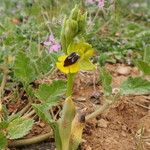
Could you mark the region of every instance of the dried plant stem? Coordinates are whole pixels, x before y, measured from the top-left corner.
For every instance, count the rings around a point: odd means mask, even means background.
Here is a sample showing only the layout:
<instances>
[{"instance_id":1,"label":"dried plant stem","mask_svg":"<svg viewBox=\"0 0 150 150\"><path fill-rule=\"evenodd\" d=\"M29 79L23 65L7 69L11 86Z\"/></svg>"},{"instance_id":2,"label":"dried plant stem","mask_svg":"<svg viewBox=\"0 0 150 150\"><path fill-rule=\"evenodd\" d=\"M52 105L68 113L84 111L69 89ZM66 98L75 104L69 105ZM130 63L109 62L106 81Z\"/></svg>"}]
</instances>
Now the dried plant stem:
<instances>
[{"instance_id":1,"label":"dried plant stem","mask_svg":"<svg viewBox=\"0 0 150 150\"><path fill-rule=\"evenodd\" d=\"M53 138L53 136L52 132L48 133L45 134L41 135L40 135L27 139L16 140L9 143L8 146L9 147L17 147L27 145L29 145L41 142L49 138Z\"/></svg>"},{"instance_id":2,"label":"dried plant stem","mask_svg":"<svg viewBox=\"0 0 150 150\"><path fill-rule=\"evenodd\" d=\"M35 114L35 110L33 110L23 116L23 118L29 118Z\"/></svg>"},{"instance_id":3,"label":"dried plant stem","mask_svg":"<svg viewBox=\"0 0 150 150\"><path fill-rule=\"evenodd\" d=\"M4 91L5 85L6 85L8 72L9 72L7 67L5 65L1 65L3 66L0 66L0 70L4 71L3 72L3 76L0 88L0 121L1 123L1 118L2 104L2 99Z\"/></svg>"},{"instance_id":4,"label":"dried plant stem","mask_svg":"<svg viewBox=\"0 0 150 150\"><path fill-rule=\"evenodd\" d=\"M113 102L107 101L106 101L104 105L92 113L86 116L85 120L86 118L86 122L87 121L93 118L94 118L102 113L109 108L112 103Z\"/></svg>"},{"instance_id":5,"label":"dried plant stem","mask_svg":"<svg viewBox=\"0 0 150 150\"><path fill-rule=\"evenodd\" d=\"M99 108L92 113L86 116L85 120L86 118L86 122L87 121L91 119L96 117L97 116L101 114L105 111L110 108L110 106L116 102L119 98L120 97L120 93L117 93L115 96L111 97L108 99L106 99L105 103Z\"/></svg>"},{"instance_id":6,"label":"dried plant stem","mask_svg":"<svg viewBox=\"0 0 150 150\"><path fill-rule=\"evenodd\" d=\"M31 105L29 102L20 112L21 115L23 115L27 112Z\"/></svg>"}]
</instances>

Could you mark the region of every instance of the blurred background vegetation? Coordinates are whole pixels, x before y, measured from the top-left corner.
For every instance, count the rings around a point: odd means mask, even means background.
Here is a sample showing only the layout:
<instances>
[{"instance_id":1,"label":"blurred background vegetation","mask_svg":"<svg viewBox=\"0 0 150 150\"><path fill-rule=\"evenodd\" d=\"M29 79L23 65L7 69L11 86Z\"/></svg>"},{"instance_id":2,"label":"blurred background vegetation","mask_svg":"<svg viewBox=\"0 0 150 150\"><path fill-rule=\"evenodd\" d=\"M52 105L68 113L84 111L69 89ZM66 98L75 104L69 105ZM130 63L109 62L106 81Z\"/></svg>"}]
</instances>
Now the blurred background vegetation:
<instances>
[{"instance_id":1,"label":"blurred background vegetation","mask_svg":"<svg viewBox=\"0 0 150 150\"><path fill-rule=\"evenodd\" d=\"M7 55L15 55L17 52L22 50L27 52L31 55L37 55L37 50L41 43L47 38L49 34L53 32L55 36L59 39L60 31L64 17L69 14L70 10L74 7L75 4L79 4L83 10L88 12L88 17L87 36L84 38L90 43L91 43L100 55L100 61L102 62L108 60L113 63L119 62L124 63L132 64L133 58L141 58L145 48L150 48L150 0L105 0L105 5L103 10L99 10L96 5L92 5L86 4L84 0L20 0L0 0L0 62L3 62L4 56ZM92 24L90 24L92 19L93 20L97 12L99 13Z\"/></svg>"}]
</instances>

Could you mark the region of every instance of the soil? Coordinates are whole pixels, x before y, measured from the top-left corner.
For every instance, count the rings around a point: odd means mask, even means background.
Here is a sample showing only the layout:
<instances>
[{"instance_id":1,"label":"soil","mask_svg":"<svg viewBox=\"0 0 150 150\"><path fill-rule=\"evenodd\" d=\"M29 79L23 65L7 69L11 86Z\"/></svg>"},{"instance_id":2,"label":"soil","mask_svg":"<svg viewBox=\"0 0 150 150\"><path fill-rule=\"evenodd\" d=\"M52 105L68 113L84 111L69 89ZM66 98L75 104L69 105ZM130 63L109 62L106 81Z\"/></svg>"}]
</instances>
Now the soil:
<instances>
[{"instance_id":1,"label":"soil","mask_svg":"<svg viewBox=\"0 0 150 150\"><path fill-rule=\"evenodd\" d=\"M87 122L84 131L83 138L83 142L80 149L85 150L137 150L150 150L150 95L140 95L138 96L132 96L120 97L116 103L108 110L101 115L94 119ZM104 102L103 94L101 84L98 79L99 79L99 72L98 70L94 72L80 72L76 78L74 89L74 100L76 104L76 108L89 113L93 111L98 107L100 107ZM123 80L124 80L129 76L139 76L140 74L136 67L126 66L122 64L107 64L106 66L108 70L109 70L113 77L113 85L112 83L113 88L118 88ZM22 148L17 149L19 150L54 150L53 143L43 143ZM29 135L35 135L49 131L48 126L39 124L34 126L34 131ZM123 73L117 72L118 67L128 67L128 73Z\"/></svg>"}]
</instances>

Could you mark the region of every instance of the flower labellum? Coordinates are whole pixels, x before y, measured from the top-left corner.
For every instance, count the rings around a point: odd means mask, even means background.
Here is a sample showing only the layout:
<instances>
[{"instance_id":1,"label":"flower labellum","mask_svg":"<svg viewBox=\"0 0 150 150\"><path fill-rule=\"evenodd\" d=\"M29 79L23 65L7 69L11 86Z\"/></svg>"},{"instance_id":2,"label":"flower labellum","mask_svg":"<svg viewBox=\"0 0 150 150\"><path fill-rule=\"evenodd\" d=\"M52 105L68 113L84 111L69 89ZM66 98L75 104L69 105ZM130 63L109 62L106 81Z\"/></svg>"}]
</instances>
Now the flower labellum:
<instances>
[{"instance_id":1,"label":"flower labellum","mask_svg":"<svg viewBox=\"0 0 150 150\"><path fill-rule=\"evenodd\" d=\"M64 67L69 66L77 62L80 57L79 55L74 52L72 53L65 59L64 63Z\"/></svg>"},{"instance_id":2,"label":"flower labellum","mask_svg":"<svg viewBox=\"0 0 150 150\"><path fill-rule=\"evenodd\" d=\"M79 71L80 69L79 61L78 61L80 57L77 53L74 52L69 55L65 55L61 56L58 58L58 62L56 64L57 68L64 73L68 74L69 73L75 73Z\"/></svg>"}]
</instances>

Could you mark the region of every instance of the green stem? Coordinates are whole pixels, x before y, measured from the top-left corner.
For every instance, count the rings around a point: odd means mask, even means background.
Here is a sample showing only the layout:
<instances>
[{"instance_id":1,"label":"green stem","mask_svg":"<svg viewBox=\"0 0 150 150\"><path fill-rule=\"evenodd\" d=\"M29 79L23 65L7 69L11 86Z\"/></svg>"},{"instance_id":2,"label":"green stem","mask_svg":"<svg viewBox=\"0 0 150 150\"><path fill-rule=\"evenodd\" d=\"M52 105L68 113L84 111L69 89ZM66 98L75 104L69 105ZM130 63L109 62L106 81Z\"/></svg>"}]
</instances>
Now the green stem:
<instances>
[{"instance_id":1,"label":"green stem","mask_svg":"<svg viewBox=\"0 0 150 150\"><path fill-rule=\"evenodd\" d=\"M47 134L40 135L27 139L14 140L14 141L8 143L8 147L16 147L28 145L35 144L43 141L49 138L52 138L53 136L54 135L50 132L51 133L45 133Z\"/></svg>"},{"instance_id":2,"label":"green stem","mask_svg":"<svg viewBox=\"0 0 150 150\"><path fill-rule=\"evenodd\" d=\"M76 74L68 74L68 75L67 79L68 77L67 84L67 89L66 96L68 97L72 95L72 91L73 87L74 78Z\"/></svg>"},{"instance_id":3,"label":"green stem","mask_svg":"<svg viewBox=\"0 0 150 150\"><path fill-rule=\"evenodd\" d=\"M3 76L2 81L0 87L0 123L2 119L2 113L1 115L2 111L2 101L4 90L7 80L7 76L9 71L6 65L2 65L1 67L0 65L0 70L4 71L3 72Z\"/></svg>"}]
</instances>

